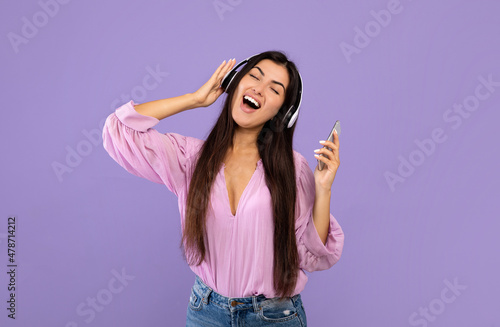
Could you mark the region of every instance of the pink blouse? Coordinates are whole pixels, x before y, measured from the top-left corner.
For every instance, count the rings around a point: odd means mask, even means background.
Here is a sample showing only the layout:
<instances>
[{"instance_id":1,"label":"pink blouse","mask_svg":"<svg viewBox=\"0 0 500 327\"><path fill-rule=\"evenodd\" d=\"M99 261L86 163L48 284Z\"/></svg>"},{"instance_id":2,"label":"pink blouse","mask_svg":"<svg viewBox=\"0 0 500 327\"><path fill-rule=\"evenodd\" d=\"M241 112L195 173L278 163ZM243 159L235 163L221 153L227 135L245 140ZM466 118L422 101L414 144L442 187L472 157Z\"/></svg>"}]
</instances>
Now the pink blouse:
<instances>
[{"instance_id":1,"label":"pink blouse","mask_svg":"<svg viewBox=\"0 0 500 327\"><path fill-rule=\"evenodd\" d=\"M200 266L190 266L191 270L215 291L227 297L248 297L261 294L269 298L276 297L273 285L273 221L271 196L265 181L263 164L260 159L255 170L239 201L235 216L231 213L224 172L224 163L219 171L213 185L206 221L208 247L205 259ZM135 111L134 104L132 99L107 117L103 130L103 146L112 158L128 172L156 183L163 184L178 197L178 201L182 231L184 227L186 201L192 172L192 163L204 141L196 138L180 135L176 133L160 133L152 127L159 123L158 118L142 115ZM326 246L321 240L314 225L312 214L315 196L315 182L313 173L306 159L299 153L294 150L294 156L296 171L297 195L295 232L300 260L299 275L294 294L302 292L308 279L304 271L310 272L329 269L340 259L344 241L344 234L337 220L330 213L330 223Z\"/></svg>"}]
</instances>

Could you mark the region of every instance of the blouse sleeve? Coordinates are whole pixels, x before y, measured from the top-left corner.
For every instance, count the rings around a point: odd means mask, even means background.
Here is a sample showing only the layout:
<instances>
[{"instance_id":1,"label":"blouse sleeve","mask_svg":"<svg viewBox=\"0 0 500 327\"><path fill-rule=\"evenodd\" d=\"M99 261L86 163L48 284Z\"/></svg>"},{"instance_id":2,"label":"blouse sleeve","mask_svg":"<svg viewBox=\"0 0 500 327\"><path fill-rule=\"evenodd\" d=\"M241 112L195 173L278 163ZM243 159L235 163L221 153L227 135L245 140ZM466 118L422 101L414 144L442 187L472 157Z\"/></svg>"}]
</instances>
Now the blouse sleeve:
<instances>
[{"instance_id":1,"label":"blouse sleeve","mask_svg":"<svg viewBox=\"0 0 500 327\"><path fill-rule=\"evenodd\" d=\"M134 109L135 104L132 100L117 109L107 117L103 130L103 146L110 156L127 171L139 177L147 179L153 182L166 185L168 189L178 196L178 191L183 187L186 180L185 175L188 159L194 150L194 138L182 136L176 133L168 133L162 134L152 128L160 122L157 118L140 114Z\"/></svg>"},{"instance_id":2,"label":"blouse sleeve","mask_svg":"<svg viewBox=\"0 0 500 327\"><path fill-rule=\"evenodd\" d=\"M342 228L330 212L330 222L326 244L323 244L315 227L313 220L313 209L315 197L315 182L313 173L307 161L300 153L296 173L298 177L297 187L296 228L296 236L301 269L311 272L329 269L340 259L343 248L344 240L344 234Z\"/></svg>"}]
</instances>

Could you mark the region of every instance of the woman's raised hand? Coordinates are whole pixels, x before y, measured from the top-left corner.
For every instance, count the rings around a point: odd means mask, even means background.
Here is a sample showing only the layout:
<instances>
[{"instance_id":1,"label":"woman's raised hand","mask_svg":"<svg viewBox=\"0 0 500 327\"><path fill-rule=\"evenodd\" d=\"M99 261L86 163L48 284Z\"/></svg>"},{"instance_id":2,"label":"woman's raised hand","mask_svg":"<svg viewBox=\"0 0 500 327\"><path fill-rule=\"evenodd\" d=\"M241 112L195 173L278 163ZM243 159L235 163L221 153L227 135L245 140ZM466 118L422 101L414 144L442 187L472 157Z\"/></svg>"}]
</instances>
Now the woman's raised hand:
<instances>
[{"instance_id":1,"label":"woman's raised hand","mask_svg":"<svg viewBox=\"0 0 500 327\"><path fill-rule=\"evenodd\" d=\"M199 107L206 107L214 103L217 99L224 91L220 86L223 78L229 70L230 71L234 66L235 64L235 59L231 59L226 62L225 59L222 63L216 70L209 80L195 92L193 94L196 101Z\"/></svg>"}]
</instances>

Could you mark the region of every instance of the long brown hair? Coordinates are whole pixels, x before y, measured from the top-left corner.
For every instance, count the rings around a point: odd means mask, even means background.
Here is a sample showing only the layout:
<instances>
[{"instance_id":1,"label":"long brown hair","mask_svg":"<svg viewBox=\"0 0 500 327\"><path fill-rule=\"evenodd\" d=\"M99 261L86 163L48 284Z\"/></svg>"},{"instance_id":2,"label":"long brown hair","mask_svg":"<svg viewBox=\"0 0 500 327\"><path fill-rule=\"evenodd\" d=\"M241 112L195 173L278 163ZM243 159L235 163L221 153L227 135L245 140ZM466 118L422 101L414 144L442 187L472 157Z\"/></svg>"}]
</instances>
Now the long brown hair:
<instances>
[{"instance_id":1,"label":"long brown hair","mask_svg":"<svg viewBox=\"0 0 500 327\"><path fill-rule=\"evenodd\" d=\"M274 225L274 251L273 280L275 291L280 298L292 296L297 282L299 259L295 234L296 177L293 153L293 135L296 124L287 129L283 122L288 109L296 100L298 92L298 72L295 64L287 59L286 55L279 51L266 51L250 59L235 77L228 88L228 94L219 117L206 140L200 149L193 173L189 188L185 216L185 226L180 246L185 260L189 257L189 265L199 265L205 259L205 219L212 185L228 150L232 145L233 137L236 124L232 117L231 105L234 93L242 77L246 75L254 65L264 59L268 59L287 68L289 76L289 85L286 92L284 103L275 117L265 123L257 139L258 150L265 170L265 179L272 198Z\"/></svg>"}]
</instances>

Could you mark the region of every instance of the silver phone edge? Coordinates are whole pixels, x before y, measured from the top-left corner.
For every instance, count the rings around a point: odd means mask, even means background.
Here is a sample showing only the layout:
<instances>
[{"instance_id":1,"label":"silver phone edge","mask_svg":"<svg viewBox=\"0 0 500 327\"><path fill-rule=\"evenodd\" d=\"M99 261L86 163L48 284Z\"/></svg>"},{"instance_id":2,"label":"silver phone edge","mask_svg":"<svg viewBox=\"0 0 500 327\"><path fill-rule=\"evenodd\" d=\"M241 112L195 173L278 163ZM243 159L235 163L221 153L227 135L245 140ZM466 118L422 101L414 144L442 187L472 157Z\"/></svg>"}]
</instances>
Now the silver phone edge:
<instances>
[{"instance_id":1,"label":"silver phone edge","mask_svg":"<svg viewBox=\"0 0 500 327\"><path fill-rule=\"evenodd\" d=\"M333 141L333 133L335 129L336 131L337 126L340 125L340 121L338 119L334 124L327 140L329 141ZM324 163L318 159L317 158L318 164L318 170L322 171L322 170L324 167ZM340 135L340 133L341 132L337 131L337 135ZM325 146L323 147L328 147L326 148L330 149L329 147Z\"/></svg>"}]
</instances>

